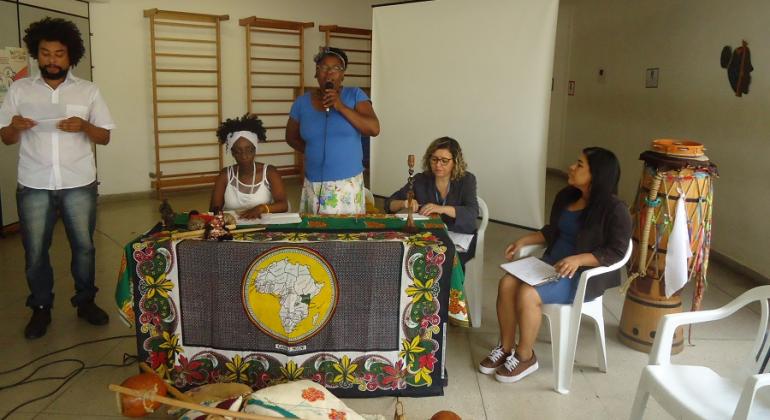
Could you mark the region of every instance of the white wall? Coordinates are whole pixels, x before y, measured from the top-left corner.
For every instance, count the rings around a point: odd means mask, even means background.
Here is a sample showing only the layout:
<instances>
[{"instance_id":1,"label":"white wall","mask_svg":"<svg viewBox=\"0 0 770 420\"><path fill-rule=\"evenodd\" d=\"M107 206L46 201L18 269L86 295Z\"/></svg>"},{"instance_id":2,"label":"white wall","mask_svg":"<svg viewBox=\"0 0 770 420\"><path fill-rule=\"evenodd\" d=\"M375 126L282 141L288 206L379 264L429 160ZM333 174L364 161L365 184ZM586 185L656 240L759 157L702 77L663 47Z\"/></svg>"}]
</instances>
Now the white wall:
<instances>
[{"instance_id":1,"label":"white wall","mask_svg":"<svg viewBox=\"0 0 770 420\"><path fill-rule=\"evenodd\" d=\"M770 228L766 215L770 204L770 182L766 170L770 153L770 117L769 72L770 46L767 42L767 22L770 15L770 2L762 0L677 0L620 1L616 0L561 0L564 5L574 5L567 69L569 79L576 81L576 95L568 98L565 109L563 149L559 156L550 156L548 161L571 162L583 147L593 145L608 147L617 153L622 162L623 172L621 196L632 204L642 167L637 155L648 148L650 140L663 137L692 139L706 144L708 157L719 166L720 176L715 182L713 234L712 248L766 277L770 277L770 259L767 254ZM723 45L739 46L742 38L749 42L754 70L749 94L739 99L731 92L725 70L718 64ZM659 89L645 89L645 68L660 67ZM603 82L596 77L599 68L605 68L606 76ZM566 95L566 90L554 91L554 102Z\"/></svg>"},{"instance_id":2,"label":"white wall","mask_svg":"<svg viewBox=\"0 0 770 420\"><path fill-rule=\"evenodd\" d=\"M413 153L418 159L417 172L421 171L420 160L428 144L436 138L446 135L456 138L462 146L469 171L476 175L479 195L488 203L492 218L520 225L539 228L543 224L546 144L558 0L489 0L482 2L470 0L442 0L434 2L421 2L375 8L373 20L373 56L372 95L381 123L381 133L372 144L372 189L375 194L389 195L404 185L407 177L406 157Z\"/></svg>"},{"instance_id":3,"label":"white wall","mask_svg":"<svg viewBox=\"0 0 770 420\"><path fill-rule=\"evenodd\" d=\"M316 1L294 0L221 0L217 1L199 0L114 0L107 3L91 3L91 29L93 33L92 55L94 68L93 77L106 99L118 128L112 132L111 143L105 147L97 147L98 172L101 194L109 194L150 191L150 179L148 174L154 170L154 154L150 50L148 19L143 17L143 10L152 8L210 14L228 14L230 19L222 23L222 50L223 117L241 116L246 111L245 37L243 28L237 24L240 18L255 16L274 19L315 22L315 27L307 29L305 35L305 79L308 86L314 85L312 56L324 42L322 33L318 31L319 24L335 24L344 26L371 28L371 0L336 0Z\"/></svg>"},{"instance_id":4,"label":"white wall","mask_svg":"<svg viewBox=\"0 0 770 420\"><path fill-rule=\"evenodd\" d=\"M19 3L30 5L37 6L53 10L74 14L80 16L88 16L88 4L77 0L20 0Z\"/></svg>"},{"instance_id":5,"label":"white wall","mask_svg":"<svg viewBox=\"0 0 770 420\"><path fill-rule=\"evenodd\" d=\"M567 86L569 79L570 42L572 27L572 19L574 12L574 6L562 0L559 6L555 45L551 99L549 117L547 167L565 170L565 165L562 159L564 153L565 129L564 123L567 101Z\"/></svg>"}]
</instances>

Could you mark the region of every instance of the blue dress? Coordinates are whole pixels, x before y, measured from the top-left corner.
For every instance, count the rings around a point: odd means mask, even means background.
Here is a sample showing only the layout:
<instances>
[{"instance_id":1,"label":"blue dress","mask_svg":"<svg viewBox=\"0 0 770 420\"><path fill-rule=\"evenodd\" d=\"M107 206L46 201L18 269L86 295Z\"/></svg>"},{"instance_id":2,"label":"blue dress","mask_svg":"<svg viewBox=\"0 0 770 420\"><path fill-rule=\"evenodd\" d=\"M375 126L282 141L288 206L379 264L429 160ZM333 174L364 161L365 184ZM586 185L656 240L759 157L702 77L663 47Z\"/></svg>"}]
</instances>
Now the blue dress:
<instances>
[{"instance_id":1,"label":"blue dress","mask_svg":"<svg viewBox=\"0 0 770 420\"><path fill-rule=\"evenodd\" d=\"M581 215L584 210L579 210L575 211L565 210L559 218L558 226L560 234L553 246L550 253L543 256L542 260L547 263L552 265L564 258L576 254L576 241L578 232L582 224ZM579 269L571 279L567 277L562 277L555 281L551 282L535 287L541 299L543 304L568 304L573 303L580 274L584 269Z\"/></svg>"},{"instance_id":2,"label":"blue dress","mask_svg":"<svg viewBox=\"0 0 770 420\"><path fill-rule=\"evenodd\" d=\"M299 123L301 138L306 142L304 154L305 162L305 176L310 182L336 181L351 178L363 172L363 160L362 135L342 114L332 108L328 112L313 108L311 97L313 93L309 92L295 99L290 111L290 118ZM347 107L354 109L359 102L369 101L368 95L357 87L343 87L339 93L340 99Z\"/></svg>"}]
</instances>

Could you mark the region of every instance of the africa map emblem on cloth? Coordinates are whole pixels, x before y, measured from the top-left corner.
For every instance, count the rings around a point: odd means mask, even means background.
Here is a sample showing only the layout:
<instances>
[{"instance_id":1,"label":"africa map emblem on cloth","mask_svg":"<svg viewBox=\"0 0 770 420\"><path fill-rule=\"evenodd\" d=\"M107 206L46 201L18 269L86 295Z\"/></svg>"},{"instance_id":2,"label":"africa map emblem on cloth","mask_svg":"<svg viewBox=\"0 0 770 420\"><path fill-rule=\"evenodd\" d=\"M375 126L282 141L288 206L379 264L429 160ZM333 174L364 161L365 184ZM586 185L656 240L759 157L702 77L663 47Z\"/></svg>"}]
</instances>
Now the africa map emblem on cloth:
<instances>
[{"instance_id":1,"label":"africa map emblem on cloth","mask_svg":"<svg viewBox=\"0 0 770 420\"><path fill-rule=\"evenodd\" d=\"M311 249L295 246L287 246L274 248L258 256L250 265L244 276L242 288L243 305L252 323L264 333L278 340L291 345L307 340L324 328L334 314L339 294L339 287L335 272L325 259Z\"/></svg>"}]
</instances>

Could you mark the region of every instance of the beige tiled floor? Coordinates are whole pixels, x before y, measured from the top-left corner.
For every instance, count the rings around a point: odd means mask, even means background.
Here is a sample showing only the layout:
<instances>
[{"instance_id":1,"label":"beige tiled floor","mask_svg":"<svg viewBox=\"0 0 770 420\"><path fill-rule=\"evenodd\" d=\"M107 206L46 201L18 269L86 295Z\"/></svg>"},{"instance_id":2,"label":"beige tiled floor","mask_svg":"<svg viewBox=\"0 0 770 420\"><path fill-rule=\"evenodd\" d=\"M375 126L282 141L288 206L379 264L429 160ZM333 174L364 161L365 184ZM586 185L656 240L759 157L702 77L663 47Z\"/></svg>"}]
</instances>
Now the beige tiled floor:
<instances>
[{"instance_id":1,"label":"beige tiled floor","mask_svg":"<svg viewBox=\"0 0 770 420\"><path fill-rule=\"evenodd\" d=\"M448 337L448 358L449 384L443 397L403 400L408 419L426 419L441 409L452 409L465 419L562 418L595 419L620 419L627 418L641 368L647 363L647 355L630 349L617 340L617 331L623 301L617 291L611 290L604 296L609 370L604 374L596 370L592 331L584 327L579 342L571 394L563 395L553 392L550 344L538 341L536 349L540 362L540 370L519 384L500 385L491 377L477 373L476 364L497 340L494 304L502 250L509 241L522 234L522 230L494 223L487 231L485 263L483 325L480 329L451 328ZM102 290L97 299L100 305L111 310L112 319L108 326L94 327L78 319L68 302L72 288L69 272L69 250L62 226L57 226L51 253L56 279L57 300L48 334L41 339L30 341L23 339L23 329L31 312L24 307L27 290L23 274L23 252L18 234L0 239L0 317L7 325L0 330L0 388L23 378L31 372L31 367L8 373L3 372L17 367L40 355L84 341L134 333L116 318L112 296L123 245L158 219L157 200L147 198L127 201L106 200L99 205L97 234L97 281ZM119 418L114 396L106 389L109 383L118 383L136 372L136 366L124 368L102 368L83 372L52 396L24 407L10 417L48 419ZM691 344L673 361L706 363L726 373L744 359L728 355L748 353L759 317L751 307L722 322L695 328ZM79 347L44 359L31 366L58 359L82 359L88 365L120 362L123 354L136 352L136 341L130 337ZM717 264L712 264L704 307L713 308L724 304L752 285L749 280L736 275ZM60 381L42 381L0 391L0 417L22 402L52 391ZM395 398L345 400L351 407L362 412L392 416ZM176 210L206 209L209 193L193 192L174 195L169 199ZM78 366L71 362L44 369L37 376L63 376ZM656 404L651 401L647 414L648 419L668 418ZM549 177L547 198L548 204L562 181ZM292 184L289 189L292 197L297 195L298 185Z\"/></svg>"}]
</instances>

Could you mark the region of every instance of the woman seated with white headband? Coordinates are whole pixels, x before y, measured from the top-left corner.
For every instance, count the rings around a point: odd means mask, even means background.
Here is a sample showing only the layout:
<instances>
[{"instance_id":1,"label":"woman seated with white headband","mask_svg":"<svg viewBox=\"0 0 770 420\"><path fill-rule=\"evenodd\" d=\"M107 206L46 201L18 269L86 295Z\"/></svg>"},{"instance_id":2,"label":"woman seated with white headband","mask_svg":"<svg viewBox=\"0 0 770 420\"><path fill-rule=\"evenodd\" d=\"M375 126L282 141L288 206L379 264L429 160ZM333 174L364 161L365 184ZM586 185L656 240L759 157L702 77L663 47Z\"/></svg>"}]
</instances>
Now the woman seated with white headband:
<instances>
[{"instance_id":1,"label":"woman seated with white headband","mask_svg":"<svg viewBox=\"0 0 770 420\"><path fill-rule=\"evenodd\" d=\"M282 212L286 212L288 207L284 185L280 174L274 166L254 161L259 143L266 140L265 129L257 115L247 114L240 118L228 119L219 125L216 133L219 140L234 157L236 164L222 169L216 181L210 204L210 211L227 210L235 211L240 217L250 219L259 218L262 214Z\"/></svg>"}]
</instances>

